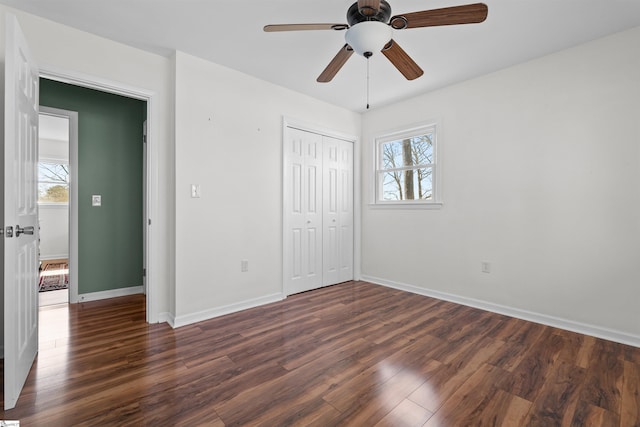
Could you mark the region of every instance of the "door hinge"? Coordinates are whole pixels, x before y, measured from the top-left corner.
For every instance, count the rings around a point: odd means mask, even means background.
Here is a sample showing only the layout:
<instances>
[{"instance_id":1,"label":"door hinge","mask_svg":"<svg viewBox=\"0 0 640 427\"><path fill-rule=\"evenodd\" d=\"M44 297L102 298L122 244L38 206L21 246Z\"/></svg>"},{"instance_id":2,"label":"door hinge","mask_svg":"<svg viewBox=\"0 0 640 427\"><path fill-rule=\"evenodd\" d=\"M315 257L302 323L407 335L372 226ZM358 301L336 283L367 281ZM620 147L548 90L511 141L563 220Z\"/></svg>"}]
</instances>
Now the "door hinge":
<instances>
[{"instance_id":1,"label":"door hinge","mask_svg":"<svg viewBox=\"0 0 640 427\"><path fill-rule=\"evenodd\" d=\"M143 135L143 143L147 143L147 136L145 135Z\"/></svg>"},{"instance_id":2,"label":"door hinge","mask_svg":"<svg viewBox=\"0 0 640 427\"><path fill-rule=\"evenodd\" d=\"M148 225L151 225L151 219L148 219Z\"/></svg>"},{"instance_id":3,"label":"door hinge","mask_svg":"<svg viewBox=\"0 0 640 427\"><path fill-rule=\"evenodd\" d=\"M146 277L146 268L144 268L143 271L143 277Z\"/></svg>"}]
</instances>

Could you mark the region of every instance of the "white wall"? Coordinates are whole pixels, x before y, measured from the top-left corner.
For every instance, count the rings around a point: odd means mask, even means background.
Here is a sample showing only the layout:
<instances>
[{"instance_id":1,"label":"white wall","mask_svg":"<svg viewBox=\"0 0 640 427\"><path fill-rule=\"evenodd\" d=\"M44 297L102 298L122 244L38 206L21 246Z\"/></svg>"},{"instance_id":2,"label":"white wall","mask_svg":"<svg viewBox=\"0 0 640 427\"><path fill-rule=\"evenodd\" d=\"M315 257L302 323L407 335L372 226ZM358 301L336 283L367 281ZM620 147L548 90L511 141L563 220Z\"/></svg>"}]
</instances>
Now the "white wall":
<instances>
[{"instance_id":1,"label":"white wall","mask_svg":"<svg viewBox=\"0 0 640 427\"><path fill-rule=\"evenodd\" d=\"M39 159L43 160L60 161L60 163L68 163L69 159L69 141L41 138L39 140Z\"/></svg>"},{"instance_id":2,"label":"white wall","mask_svg":"<svg viewBox=\"0 0 640 427\"><path fill-rule=\"evenodd\" d=\"M41 260L69 258L69 249L68 245L69 239L68 231L69 219L69 212L68 205L39 205L40 245L39 247Z\"/></svg>"},{"instance_id":3,"label":"white wall","mask_svg":"<svg viewBox=\"0 0 640 427\"><path fill-rule=\"evenodd\" d=\"M173 266L171 245L174 219L173 214L173 154L171 94L172 90L170 61L166 58L136 49L0 5L0 58L4 61L4 30L5 14L9 12L16 15L35 58L41 67L49 70L65 72L80 76L87 76L105 83L116 82L121 85L154 93L151 113L149 119L152 136L153 152L157 167L152 166L151 173L156 177L158 185L154 197L157 215L152 219L157 238L154 242L155 266L159 267L153 278L156 285L157 312L165 312L169 310L168 297L170 281L173 276Z\"/></svg>"},{"instance_id":4,"label":"white wall","mask_svg":"<svg viewBox=\"0 0 640 427\"><path fill-rule=\"evenodd\" d=\"M444 206L441 210L386 210L369 208L371 186L364 187L362 225L362 276L426 294L439 294L498 309L505 308L515 314L606 335L640 345L640 147L640 27L368 113L363 118L363 165L372 165L372 139L381 132L439 116ZM371 167L363 167L363 183L372 183ZM483 260L492 263L491 274L480 273Z\"/></svg>"},{"instance_id":5,"label":"white wall","mask_svg":"<svg viewBox=\"0 0 640 427\"><path fill-rule=\"evenodd\" d=\"M176 324L182 324L236 309L280 298L282 294L282 118L286 116L315 124L320 127L355 136L360 135L361 115L322 102L200 59L178 52L175 57L176 79L176 117L175 121L176 149ZM190 184L200 184L202 198L190 198ZM240 273L241 259L249 260L249 272Z\"/></svg>"}]
</instances>

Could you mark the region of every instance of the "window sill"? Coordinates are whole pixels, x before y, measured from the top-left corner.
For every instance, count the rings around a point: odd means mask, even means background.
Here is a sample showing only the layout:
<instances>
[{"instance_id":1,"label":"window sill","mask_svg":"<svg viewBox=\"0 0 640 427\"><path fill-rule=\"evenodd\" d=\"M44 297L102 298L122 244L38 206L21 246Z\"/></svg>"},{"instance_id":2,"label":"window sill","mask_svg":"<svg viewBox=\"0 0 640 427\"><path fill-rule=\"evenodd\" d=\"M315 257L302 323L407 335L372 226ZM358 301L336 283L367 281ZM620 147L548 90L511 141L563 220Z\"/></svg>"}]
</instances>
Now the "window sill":
<instances>
[{"instance_id":1,"label":"window sill","mask_svg":"<svg viewBox=\"0 0 640 427\"><path fill-rule=\"evenodd\" d=\"M435 210L443 208L443 202L392 202L390 203L370 203L368 208L377 209L414 209Z\"/></svg>"}]
</instances>

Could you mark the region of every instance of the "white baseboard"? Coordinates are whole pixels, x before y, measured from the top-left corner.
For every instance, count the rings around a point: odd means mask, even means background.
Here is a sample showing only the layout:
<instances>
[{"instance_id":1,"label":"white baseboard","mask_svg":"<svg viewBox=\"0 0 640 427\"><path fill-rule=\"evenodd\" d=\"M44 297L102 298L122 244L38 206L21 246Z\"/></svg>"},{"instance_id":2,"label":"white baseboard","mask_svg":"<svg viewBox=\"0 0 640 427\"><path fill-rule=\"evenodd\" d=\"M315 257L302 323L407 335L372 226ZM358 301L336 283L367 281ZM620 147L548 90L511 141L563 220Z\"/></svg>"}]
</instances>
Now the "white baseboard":
<instances>
[{"instance_id":1,"label":"white baseboard","mask_svg":"<svg viewBox=\"0 0 640 427\"><path fill-rule=\"evenodd\" d=\"M162 312L158 314L158 323L168 323L173 329L175 322L175 318L171 313L167 312Z\"/></svg>"},{"instance_id":2,"label":"white baseboard","mask_svg":"<svg viewBox=\"0 0 640 427\"><path fill-rule=\"evenodd\" d=\"M202 321L248 309L283 300L286 297L281 293L273 294L228 305L211 309L189 314L176 316L171 319L167 319L168 323L174 328L176 328Z\"/></svg>"},{"instance_id":3,"label":"white baseboard","mask_svg":"<svg viewBox=\"0 0 640 427\"><path fill-rule=\"evenodd\" d=\"M388 287L455 303L537 323L579 333L640 348L640 336L635 335L594 325L574 321L557 317L519 309L489 302L414 286L380 278L363 275L361 280Z\"/></svg>"},{"instance_id":4,"label":"white baseboard","mask_svg":"<svg viewBox=\"0 0 640 427\"><path fill-rule=\"evenodd\" d=\"M69 255L67 254L57 254L59 255L53 254L55 255L45 255L47 256L41 255L39 259L41 261L55 260L64 259L69 259Z\"/></svg>"},{"instance_id":5,"label":"white baseboard","mask_svg":"<svg viewBox=\"0 0 640 427\"><path fill-rule=\"evenodd\" d=\"M119 288L111 290L88 293L78 295L78 302L85 302L105 299L144 293L143 292L143 286L136 286L132 287L124 288Z\"/></svg>"}]
</instances>

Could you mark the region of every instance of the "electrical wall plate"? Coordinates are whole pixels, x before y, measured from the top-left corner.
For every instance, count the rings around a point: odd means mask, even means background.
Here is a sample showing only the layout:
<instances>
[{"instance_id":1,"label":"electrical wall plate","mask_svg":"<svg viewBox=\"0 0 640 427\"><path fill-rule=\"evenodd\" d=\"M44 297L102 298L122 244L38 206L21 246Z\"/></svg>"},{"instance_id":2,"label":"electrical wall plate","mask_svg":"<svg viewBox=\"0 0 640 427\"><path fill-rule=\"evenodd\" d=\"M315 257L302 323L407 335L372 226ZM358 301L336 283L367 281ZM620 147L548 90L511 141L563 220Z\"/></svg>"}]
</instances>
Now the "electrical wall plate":
<instances>
[{"instance_id":1,"label":"electrical wall plate","mask_svg":"<svg viewBox=\"0 0 640 427\"><path fill-rule=\"evenodd\" d=\"M92 206L101 206L101 195L92 195Z\"/></svg>"}]
</instances>

